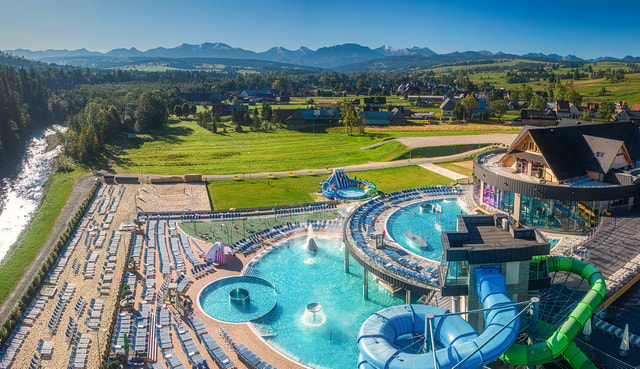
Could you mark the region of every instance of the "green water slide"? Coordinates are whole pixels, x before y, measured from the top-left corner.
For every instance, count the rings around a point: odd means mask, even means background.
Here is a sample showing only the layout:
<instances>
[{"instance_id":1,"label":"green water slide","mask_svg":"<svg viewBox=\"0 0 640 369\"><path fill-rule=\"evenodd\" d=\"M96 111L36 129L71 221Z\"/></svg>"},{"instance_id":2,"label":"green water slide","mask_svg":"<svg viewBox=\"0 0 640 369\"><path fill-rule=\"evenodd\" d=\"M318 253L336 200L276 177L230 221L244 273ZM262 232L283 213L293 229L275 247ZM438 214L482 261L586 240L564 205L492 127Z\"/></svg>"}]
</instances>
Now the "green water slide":
<instances>
[{"instance_id":1,"label":"green water slide","mask_svg":"<svg viewBox=\"0 0 640 369\"><path fill-rule=\"evenodd\" d=\"M500 357L506 363L521 366L533 366L549 362L562 355L574 369L596 369L595 365L580 350L573 341L578 334L582 331L585 324L602 301L606 292L604 279L599 271L589 264L576 259L559 256L543 256L536 259L541 262L546 261L549 272L563 271L578 275L589 283L591 288L559 327L541 341L530 345L515 343ZM541 321L538 325L538 332L542 332L550 326Z\"/></svg>"}]
</instances>

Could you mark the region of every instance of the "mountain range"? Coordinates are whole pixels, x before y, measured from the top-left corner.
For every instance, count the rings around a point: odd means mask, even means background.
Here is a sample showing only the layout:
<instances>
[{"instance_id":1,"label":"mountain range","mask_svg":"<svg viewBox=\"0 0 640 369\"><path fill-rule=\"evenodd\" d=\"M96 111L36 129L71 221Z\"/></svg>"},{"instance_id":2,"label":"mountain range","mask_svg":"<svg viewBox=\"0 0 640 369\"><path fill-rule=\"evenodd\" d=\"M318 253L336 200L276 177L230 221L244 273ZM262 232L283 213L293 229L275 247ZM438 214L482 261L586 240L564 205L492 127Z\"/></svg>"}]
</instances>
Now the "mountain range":
<instances>
[{"instance_id":1,"label":"mountain range","mask_svg":"<svg viewBox=\"0 0 640 369\"><path fill-rule=\"evenodd\" d=\"M573 55L561 56L557 54L530 53L519 56L500 52L494 53L486 50L476 51L456 52L445 54L438 54L426 47L396 48L386 45L374 49L364 46L352 43L319 48L315 51L302 46L296 50L291 50L281 47L274 47L262 53L235 47L220 42L212 43L208 42L200 44L184 44L171 48L159 47L143 51L133 48L118 48L105 53L88 50L84 48L75 50L47 50L35 51L24 49L4 50L5 53L44 62L92 67L98 67L108 59L111 69L119 64L129 65L134 61L161 59L204 59L213 58L257 60L298 65L311 67L346 71L359 70L369 70L374 66L384 64L388 61L407 67L426 64L431 65L458 60L471 60L485 58L493 59L502 57L509 58L518 57L562 61L640 61L640 58L628 56L622 59L610 57L603 57L591 60L586 60Z\"/></svg>"}]
</instances>

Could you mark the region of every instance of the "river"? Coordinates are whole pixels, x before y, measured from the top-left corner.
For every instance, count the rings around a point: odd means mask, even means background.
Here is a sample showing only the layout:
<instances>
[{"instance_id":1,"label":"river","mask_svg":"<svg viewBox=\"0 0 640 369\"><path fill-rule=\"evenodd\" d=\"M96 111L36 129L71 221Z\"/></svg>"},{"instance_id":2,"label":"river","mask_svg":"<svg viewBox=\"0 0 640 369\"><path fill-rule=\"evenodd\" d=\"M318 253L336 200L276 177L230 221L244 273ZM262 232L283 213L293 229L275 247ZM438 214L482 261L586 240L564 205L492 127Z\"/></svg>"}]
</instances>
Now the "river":
<instances>
[{"instance_id":1,"label":"river","mask_svg":"<svg viewBox=\"0 0 640 369\"><path fill-rule=\"evenodd\" d=\"M27 143L24 154L12 174L0 180L0 262L4 258L18 239L21 233L28 225L35 213L42 198L43 192L43 185L50 176L55 159L62 151L62 147L58 146L48 151L47 136L66 129L61 126L55 125L50 128L37 132Z\"/></svg>"}]
</instances>

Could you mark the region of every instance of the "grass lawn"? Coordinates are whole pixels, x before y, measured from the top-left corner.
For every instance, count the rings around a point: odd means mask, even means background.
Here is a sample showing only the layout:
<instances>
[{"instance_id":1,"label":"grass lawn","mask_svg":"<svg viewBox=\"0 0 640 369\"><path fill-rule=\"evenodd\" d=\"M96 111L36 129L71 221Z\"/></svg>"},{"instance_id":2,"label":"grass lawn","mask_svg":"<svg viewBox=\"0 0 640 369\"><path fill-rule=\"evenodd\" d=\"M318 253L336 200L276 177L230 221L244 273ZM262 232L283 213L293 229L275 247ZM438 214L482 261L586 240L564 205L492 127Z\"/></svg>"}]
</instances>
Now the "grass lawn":
<instances>
[{"instance_id":1,"label":"grass lawn","mask_svg":"<svg viewBox=\"0 0 640 369\"><path fill-rule=\"evenodd\" d=\"M77 169L72 173L56 173L48 180L43 191L45 195L37 212L22 237L11 250L5 259L0 270L0 304L2 304L22 277L25 270L29 266L44 244L54 226L60 212L64 206L76 180L81 176L88 173L84 170Z\"/></svg>"},{"instance_id":2,"label":"grass lawn","mask_svg":"<svg viewBox=\"0 0 640 369\"><path fill-rule=\"evenodd\" d=\"M372 161L388 161L403 154L408 149L399 142L391 141L374 149L360 150L359 148L394 137L416 135L422 136L479 134L492 133L517 133L521 128L496 125L452 125L446 124L404 128L400 127L391 127L384 129L369 129L362 135L346 136L343 127L334 127L322 133L300 132L281 129L269 132L222 133L214 134L198 126L195 121L178 121L158 130L152 135L143 135L139 138L126 142L109 169L122 173L133 173L179 175L187 173L220 174L250 173L268 171L282 171L304 169L326 168L365 163Z\"/></svg>"},{"instance_id":3,"label":"grass lawn","mask_svg":"<svg viewBox=\"0 0 640 369\"><path fill-rule=\"evenodd\" d=\"M455 162L437 163L437 165L468 177L471 177L473 173L473 161L469 160L467 161Z\"/></svg>"},{"instance_id":4,"label":"grass lawn","mask_svg":"<svg viewBox=\"0 0 640 369\"><path fill-rule=\"evenodd\" d=\"M208 190L215 210L223 210L233 208L267 207L276 205L287 205L313 202L317 199L325 200L320 193L321 182L328 177L316 176L307 176L303 177L270 179L254 179L239 181L224 181L208 183ZM408 167L394 168L348 173L350 177L356 176L371 181L376 184L378 190L385 192L392 192L404 189L433 185L442 185L450 183L450 179L439 175L418 166L410 166Z\"/></svg>"}]
</instances>

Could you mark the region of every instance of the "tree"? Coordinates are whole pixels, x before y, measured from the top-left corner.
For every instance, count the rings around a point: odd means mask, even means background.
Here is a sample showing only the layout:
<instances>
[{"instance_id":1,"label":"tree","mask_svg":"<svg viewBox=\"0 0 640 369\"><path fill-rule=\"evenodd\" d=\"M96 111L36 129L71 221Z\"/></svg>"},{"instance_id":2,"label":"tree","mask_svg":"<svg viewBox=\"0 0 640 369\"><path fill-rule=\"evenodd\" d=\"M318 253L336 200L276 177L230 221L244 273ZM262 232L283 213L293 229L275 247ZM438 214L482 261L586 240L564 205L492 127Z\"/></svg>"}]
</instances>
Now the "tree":
<instances>
[{"instance_id":1,"label":"tree","mask_svg":"<svg viewBox=\"0 0 640 369\"><path fill-rule=\"evenodd\" d=\"M605 96L607 92L606 88L603 85L599 91L598 95L601 96Z\"/></svg>"},{"instance_id":2,"label":"tree","mask_svg":"<svg viewBox=\"0 0 640 369\"><path fill-rule=\"evenodd\" d=\"M505 114L508 109L508 105L506 101L502 99L499 99L491 101L490 106L491 112L496 116L498 120L501 120L502 116Z\"/></svg>"},{"instance_id":3,"label":"tree","mask_svg":"<svg viewBox=\"0 0 640 369\"><path fill-rule=\"evenodd\" d=\"M168 115L168 111L165 99L154 92L147 91L142 93L138 101L138 105L136 113L136 119L135 128L137 132L145 132L162 126L167 123Z\"/></svg>"},{"instance_id":4,"label":"tree","mask_svg":"<svg viewBox=\"0 0 640 369\"><path fill-rule=\"evenodd\" d=\"M182 112L184 117L187 118L190 113L190 108L189 104L185 102L182 106Z\"/></svg>"},{"instance_id":5,"label":"tree","mask_svg":"<svg viewBox=\"0 0 640 369\"><path fill-rule=\"evenodd\" d=\"M460 103L457 103L452 111L452 115L453 119L458 120L463 120L465 116L465 110L464 106Z\"/></svg>"},{"instance_id":6,"label":"tree","mask_svg":"<svg viewBox=\"0 0 640 369\"><path fill-rule=\"evenodd\" d=\"M529 109L532 110L538 111L542 111L546 109L546 104L545 100L541 96L536 94L536 95L532 96L529 106Z\"/></svg>"},{"instance_id":7,"label":"tree","mask_svg":"<svg viewBox=\"0 0 640 369\"><path fill-rule=\"evenodd\" d=\"M364 126L362 120L360 116L356 111L352 104L345 100L342 104L342 109L344 113L343 120L343 125L345 126L347 135L351 136L354 126L358 127L362 133L364 130Z\"/></svg>"},{"instance_id":8,"label":"tree","mask_svg":"<svg viewBox=\"0 0 640 369\"><path fill-rule=\"evenodd\" d=\"M565 97L568 101L576 106L580 106L582 102L582 97L573 87L569 87L567 90L566 95Z\"/></svg>"},{"instance_id":9,"label":"tree","mask_svg":"<svg viewBox=\"0 0 640 369\"><path fill-rule=\"evenodd\" d=\"M479 105L475 97L471 94L465 96L462 101L461 103L464 108L466 113L465 117L471 118L474 112L478 109L479 109Z\"/></svg>"},{"instance_id":10,"label":"tree","mask_svg":"<svg viewBox=\"0 0 640 369\"><path fill-rule=\"evenodd\" d=\"M611 120L612 116L613 115L615 111L615 104L609 101L605 101L605 102L600 103L597 114L600 119L607 120Z\"/></svg>"},{"instance_id":11,"label":"tree","mask_svg":"<svg viewBox=\"0 0 640 369\"><path fill-rule=\"evenodd\" d=\"M218 113L219 112L214 112L212 122L212 131L213 133L217 133L217 126L221 121L221 119Z\"/></svg>"},{"instance_id":12,"label":"tree","mask_svg":"<svg viewBox=\"0 0 640 369\"><path fill-rule=\"evenodd\" d=\"M183 115L182 105L175 105L173 109L173 114L177 117L179 117Z\"/></svg>"},{"instance_id":13,"label":"tree","mask_svg":"<svg viewBox=\"0 0 640 369\"><path fill-rule=\"evenodd\" d=\"M528 85L524 85L524 83L521 87L521 88L519 96L521 100L529 101L532 97L534 94L532 87Z\"/></svg>"},{"instance_id":14,"label":"tree","mask_svg":"<svg viewBox=\"0 0 640 369\"><path fill-rule=\"evenodd\" d=\"M189 109L189 113L193 115L196 114L197 110L197 106L195 105L190 105ZM205 105L204 105L205 107L207 106Z\"/></svg>"}]
</instances>

